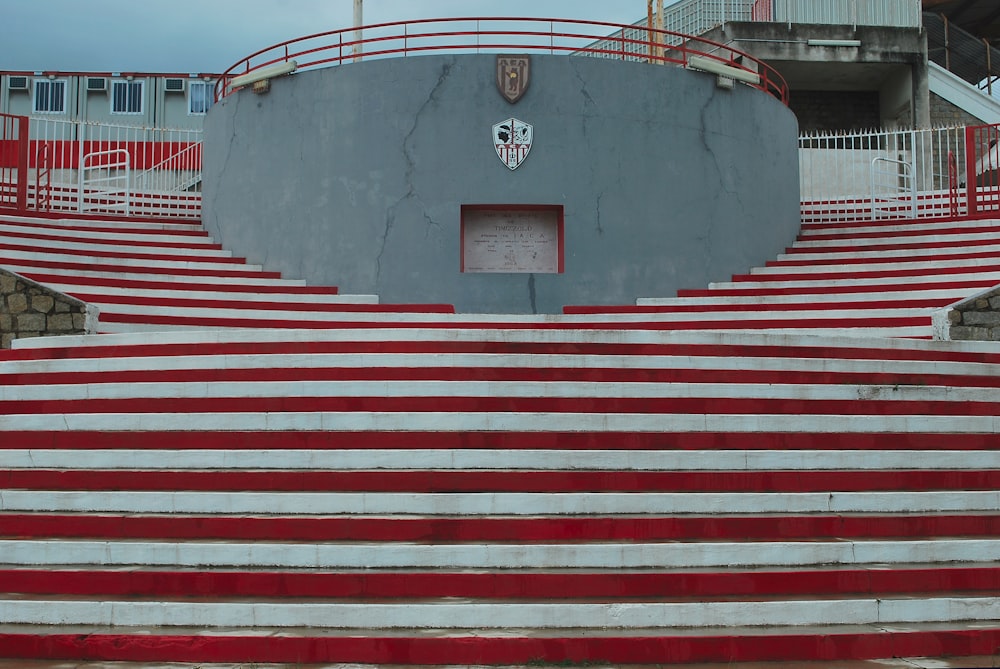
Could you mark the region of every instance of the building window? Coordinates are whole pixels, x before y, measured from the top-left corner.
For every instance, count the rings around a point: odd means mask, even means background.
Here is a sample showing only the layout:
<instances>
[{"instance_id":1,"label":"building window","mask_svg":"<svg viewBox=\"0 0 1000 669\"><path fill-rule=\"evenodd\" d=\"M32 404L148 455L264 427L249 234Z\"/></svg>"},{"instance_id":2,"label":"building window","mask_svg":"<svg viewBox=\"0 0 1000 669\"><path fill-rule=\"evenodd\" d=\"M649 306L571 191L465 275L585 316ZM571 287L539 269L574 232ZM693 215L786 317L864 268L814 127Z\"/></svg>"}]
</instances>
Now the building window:
<instances>
[{"instance_id":1,"label":"building window","mask_svg":"<svg viewBox=\"0 0 1000 669\"><path fill-rule=\"evenodd\" d=\"M43 113L60 114L65 113L66 95L66 84L65 80L43 80L35 80L34 92L33 113Z\"/></svg>"},{"instance_id":2,"label":"building window","mask_svg":"<svg viewBox=\"0 0 1000 669\"><path fill-rule=\"evenodd\" d=\"M140 81L114 81L112 85L111 113L116 114L139 114L143 113L143 100L144 82Z\"/></svg>"},{"instance_id":3,"label":"building window","mask_svg":"<svg viewBox=\"0 0 1000 669\"><path fill-rule=\"evenodd\" d=\"M188 96L189 108L188 113L192 115L198 115L205 114L212 105L214 100L214 86L209 82L203 82L193 81L189 83L189 98Z\"/></svg>"}]
</instances>

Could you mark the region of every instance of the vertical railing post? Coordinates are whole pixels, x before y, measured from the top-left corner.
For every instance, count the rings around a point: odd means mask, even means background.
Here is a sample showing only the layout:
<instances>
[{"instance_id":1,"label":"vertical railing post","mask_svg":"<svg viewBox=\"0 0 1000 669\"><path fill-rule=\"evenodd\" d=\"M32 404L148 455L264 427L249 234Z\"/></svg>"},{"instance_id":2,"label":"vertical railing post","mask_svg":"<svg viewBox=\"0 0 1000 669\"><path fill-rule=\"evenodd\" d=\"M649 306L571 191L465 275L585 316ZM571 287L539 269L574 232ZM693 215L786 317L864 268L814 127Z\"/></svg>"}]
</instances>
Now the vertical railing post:
<instances>
[{"instance_id":1,"label":"vertical railing post","mask_svg":"<svg viewBox=\"0 0 1000 669\"><path fill-rule=\"evenodd\" d=\"M976 173L976 144L977 138L976 127L966 127L966 185L967 207L967 214L971 217L975 215L977 211Z\"/></svg>"},{"instance_id":2,"label":"vertical railing post","mask_svg":"<svg viewBox=\"0 0 1000 669\"><path fill-rule=\"evenodd\" d=\"M17 178L16 195L16 208L19 210L27 210L27 204L29 157L29 118L20 116L18 124L18 142L17 165L18 174Z\"/></svg>"}]
</instances>

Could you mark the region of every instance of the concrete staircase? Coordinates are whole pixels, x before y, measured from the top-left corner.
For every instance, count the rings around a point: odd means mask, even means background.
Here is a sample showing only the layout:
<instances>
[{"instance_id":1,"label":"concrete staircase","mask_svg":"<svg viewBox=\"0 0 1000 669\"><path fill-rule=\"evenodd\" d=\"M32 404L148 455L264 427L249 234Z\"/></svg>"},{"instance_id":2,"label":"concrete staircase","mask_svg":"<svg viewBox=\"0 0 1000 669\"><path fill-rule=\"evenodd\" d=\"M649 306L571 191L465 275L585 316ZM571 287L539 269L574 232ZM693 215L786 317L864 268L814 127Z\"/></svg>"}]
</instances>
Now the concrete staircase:
<instances>
[{"instance_id":1,"label":"concrete staircase","mask_svg":"<svg viewBox=\"0 0 1000 669\"><path fill-rule=\"evenodd\" d=\"M0 657L23 661L436 665L637 665L878 659L884 668L895 657L994 656L1000 642L1000 350L995 343L927 342L931 310L995 283L996 221L811 227L777 262L697 295L547 317L450 314L430 308L343 303L230 258L194 228L155 223L42 222L38 227L5 217L0 265L100 303L105 327L132 331L91 336L21 339L0 358ZM312 295L295 330L269 308L263 285L281 295ZM139 234L174 236L152 259Z\"/></svg>"}]
</instances>

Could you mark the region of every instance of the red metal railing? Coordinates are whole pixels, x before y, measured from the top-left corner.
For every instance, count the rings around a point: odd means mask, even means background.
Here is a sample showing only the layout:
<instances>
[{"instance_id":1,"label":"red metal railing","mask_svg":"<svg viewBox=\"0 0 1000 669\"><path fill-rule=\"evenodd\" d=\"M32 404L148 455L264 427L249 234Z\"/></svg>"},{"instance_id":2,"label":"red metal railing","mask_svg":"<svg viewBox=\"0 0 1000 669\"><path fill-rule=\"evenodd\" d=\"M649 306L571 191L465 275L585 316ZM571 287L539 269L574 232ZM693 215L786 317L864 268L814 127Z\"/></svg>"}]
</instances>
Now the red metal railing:
<instances>
[{"instance_id":1,"label":"red metal railing","mask_svg":"<svg viewBox=\"0 0 1000 669\"><path fill-rule=\"evenodd\" d=\"M0 207L11 207L21 210L27 209L28 191L29 133L27 117L0 113Z\"/></svg>"},{"instance_id":2,"label":"red metal railing","mask_svg":"<svg viewBox=\"0 0 1000 669\"><path fill-rule=\"evenodd\" d=\"M51 147L50 143L46 142L40 145L41 147L36 158L36 177L35 179L36 185L35 208L40 211L45 211L47 212L51 210L51 182L52 170L51 166L52 156Z\"/></svg>"},{"instance_id":3,"label":"red metal railing","mask_svg":"<svg viewBox=\"0 0 1000 669\"><path fill-rule=\"evenodd\" d=\"M1000 211L1000 123L990 125L972 126L966 127L966 171L968 212L970 216L984 215L994 212Z\"/></svg>"},{"instance_id":4,"label":"red metal railing","mask_svg":"<svg viewBox=\"0 0 1000 669\"><path fill-rule=\"evenodd\" d=\"M356 60L411 56L434 53L471 53L530 52L652 61L687 68L691 56L709 58L721 64L759 76L759 82L751 85L788 103L788 88L783 78L774 68L746 53L714 41L666 30L649 29L643 26L576 20L541 18L453 18L376 24L319 33L283 42L256 52L234 64L216 82L215 95L217 101L233 92L233 78L267 67L295 60L298 70L333 66Z\"/></svg>"}]
</instances>

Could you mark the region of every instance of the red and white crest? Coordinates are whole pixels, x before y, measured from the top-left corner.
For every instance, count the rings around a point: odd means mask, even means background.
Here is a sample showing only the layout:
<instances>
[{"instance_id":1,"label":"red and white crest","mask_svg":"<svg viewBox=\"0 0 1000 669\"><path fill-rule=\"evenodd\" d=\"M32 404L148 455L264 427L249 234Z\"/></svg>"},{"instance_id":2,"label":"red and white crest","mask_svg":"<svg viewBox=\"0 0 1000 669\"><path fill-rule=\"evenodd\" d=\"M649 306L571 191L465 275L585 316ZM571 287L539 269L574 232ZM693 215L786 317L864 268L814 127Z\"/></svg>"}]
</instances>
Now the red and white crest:
<instances>
[{"instance_id":1,"label":"red and white crest","mask_svg":"<svg viewBox=\"0 0 1000 669\"><path fill-rule=\"evenodd\" d=\"M499 158L509 169L514 170L523 162L531 148L533 133L533 126L515 118L510 118L493 125L493 132L494 143Z\"/></svg>"}]
</instances>

